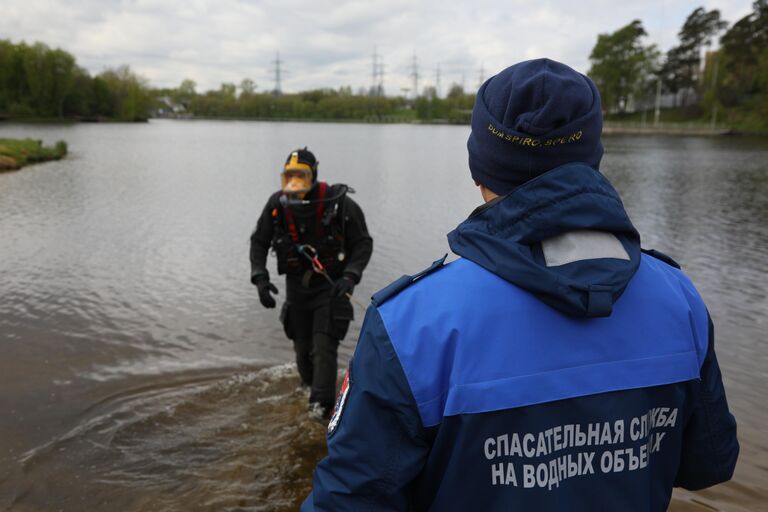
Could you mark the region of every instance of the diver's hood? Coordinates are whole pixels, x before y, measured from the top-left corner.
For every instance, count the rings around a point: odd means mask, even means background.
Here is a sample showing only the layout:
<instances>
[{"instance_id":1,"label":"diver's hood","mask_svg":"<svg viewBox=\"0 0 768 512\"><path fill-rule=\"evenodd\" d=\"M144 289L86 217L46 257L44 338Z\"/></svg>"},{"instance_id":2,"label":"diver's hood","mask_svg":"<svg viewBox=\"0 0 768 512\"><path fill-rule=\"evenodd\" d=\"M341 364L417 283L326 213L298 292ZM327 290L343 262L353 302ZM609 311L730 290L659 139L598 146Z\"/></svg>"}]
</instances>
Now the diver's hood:
<instances>
[{"instance_id":1,"label":"diver's hood","mask_svg":"<svg viewBox=\"0 0 768 512\"><path fill-rule=\"evenodd\" d=\"M540 300L566 314L579 317L602 317L610 315L613 303L617 301L637 269L640 261L640 237L627 215L617 192L603 175L585 164L569 163L549 171L518 187L509 194L483 205L448 235L449 245L456 254L474 262L504 279L534 294Z\"/></svg>"}]
</instances>

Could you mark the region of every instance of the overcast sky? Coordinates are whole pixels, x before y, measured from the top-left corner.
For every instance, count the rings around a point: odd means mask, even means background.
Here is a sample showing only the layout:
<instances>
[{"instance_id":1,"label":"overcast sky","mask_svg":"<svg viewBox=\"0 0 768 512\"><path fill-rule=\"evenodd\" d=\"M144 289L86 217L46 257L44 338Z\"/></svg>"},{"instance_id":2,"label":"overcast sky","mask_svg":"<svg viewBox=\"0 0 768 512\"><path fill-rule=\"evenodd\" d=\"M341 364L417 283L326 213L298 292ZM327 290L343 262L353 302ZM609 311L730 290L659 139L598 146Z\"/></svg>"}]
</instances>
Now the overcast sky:
<instances>
[{"instance_id":1,"label":"overcast sky","mask_svg":"<svg viewBox=\"0 0 768 512\"><path fill-rule=\"evenodd\" d=\"M418 62L419 88L435 84L439 65L441 90L445 94L450 84L463 82L468 90L477 88L481 70L486 78L520 59L551 57L584 72L589 68L588 57L599 33L611 32L635 19L640 19L649 34L648 40L664 50L676 43L678 31L688 14L700 6L719 9L724 19L732 23L751 11L752 0L663 1L581 0L512 0L436 1L394 0L364 1L300 0L193 0L175 1L153 0L1 0L0 38L31 42L39 41L68 50L91 74L126 63L156 87L176 86L186 77L198 83L198 91L216 88L223 82L239 83L245 77L255 80L259 91L275 87L275 63L278 50L282 63L284 92L292 92L314 88L350 85L355 89L371 86L374 48L384 68L384 89L390 95L413 86L412 74L414 54Z\"/></svg>"}]
</instances>

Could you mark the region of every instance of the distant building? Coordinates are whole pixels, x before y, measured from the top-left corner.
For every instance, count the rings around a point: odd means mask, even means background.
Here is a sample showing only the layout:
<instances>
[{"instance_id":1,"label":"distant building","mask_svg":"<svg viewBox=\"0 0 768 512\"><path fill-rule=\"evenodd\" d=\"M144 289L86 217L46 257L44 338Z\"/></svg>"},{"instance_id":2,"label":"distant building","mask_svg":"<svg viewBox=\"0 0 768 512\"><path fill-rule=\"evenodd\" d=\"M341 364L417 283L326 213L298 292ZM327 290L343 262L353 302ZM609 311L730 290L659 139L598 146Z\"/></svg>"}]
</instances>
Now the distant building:
<instances>
[{"instance_id":1,"label":"distant building","mask_svg":"<svg viewBox=\"0 0 768 512\"><path fill-rule=\"evenodd\" d=\"M163 118L188 118L192 117L185 106L183 104L174 102L172 98L168 96L157 97L158 106L152 114L152 117Z\"/></svg>"}]
</instances>

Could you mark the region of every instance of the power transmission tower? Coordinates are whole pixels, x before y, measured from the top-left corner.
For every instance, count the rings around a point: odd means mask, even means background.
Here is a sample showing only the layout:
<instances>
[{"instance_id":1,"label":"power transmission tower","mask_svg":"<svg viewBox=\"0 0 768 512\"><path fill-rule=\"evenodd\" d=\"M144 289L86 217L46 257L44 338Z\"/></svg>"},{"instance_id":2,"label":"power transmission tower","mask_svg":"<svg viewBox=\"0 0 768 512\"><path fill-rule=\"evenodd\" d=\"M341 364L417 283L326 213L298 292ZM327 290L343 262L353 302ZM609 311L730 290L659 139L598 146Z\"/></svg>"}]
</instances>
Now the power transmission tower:
<instances>
[{"instance_id":1,"label":"power transmission tower","mask_svg":"<svg viewBox=\"0 0 768 512\"><path fill-rule=\"evenodd\" d=\"M383 59L380 59L378 70L378 75L379 79L377 87L377 92L379 96L384 96L384 78L385 70L384 72L385 67L383 63Z\"/></svg>"},{"instance_id":2,"label":"power transmission tower","mask_svg":"<svg viewBox=\"0 0 768 512\"><path fill-rule=\"evenodd\" d=\"M282 93L281 78L281 65L284 61L281 60L279 54L279 50L276 54L276 58L273 62L275 65L275 87L274 94L279 97Z\"/></svg>"},{"instance_id":3,"label":"power transmission tower","mask_svg":"<svg viewBox=\"0 0 768 512\"><path fill-rule=\"evenodd\" d=\"M379 96L378 89L379 63L379 57L376 46L374 46L374 52L372 56L372 80L370 94L375 96Z\"/></svg>"},{"instance_id":4,"label":"power transmission tower","mask_svg":"<svg viewBox=\"0 0 768 512\"><path fill-rule=\"evenodd\" d=\"M418 83L420 76L418 68L418 62L416 54L413 55L411 77L413 81L413 85L414 99L418 98L419 94Z\"/></svg>"},{"instance_id":5,"label":"power transmission tower","mask_svg":"<svg viewBox=\"0 0 768 512\"><path fill-rule=\"evenodd\" d=\"M377 47L374 45L374 52L372 56L372 82L370 90L370 94L374 96L383 96L384 94L383 84L384 80L384 65L382 56L377 51Z\"/></svg>"},{"instance_id":6,"label":"power transmission tower","mask_svg":"<svg viewBox=\"0 0 768 512\"><path fill-rule=\"evenodd\" d=\"M441 94L441 69L439 64L438 63L436 70L435 85L435 89L436 97L439 98Z\"/></svg>"}]
</instances>

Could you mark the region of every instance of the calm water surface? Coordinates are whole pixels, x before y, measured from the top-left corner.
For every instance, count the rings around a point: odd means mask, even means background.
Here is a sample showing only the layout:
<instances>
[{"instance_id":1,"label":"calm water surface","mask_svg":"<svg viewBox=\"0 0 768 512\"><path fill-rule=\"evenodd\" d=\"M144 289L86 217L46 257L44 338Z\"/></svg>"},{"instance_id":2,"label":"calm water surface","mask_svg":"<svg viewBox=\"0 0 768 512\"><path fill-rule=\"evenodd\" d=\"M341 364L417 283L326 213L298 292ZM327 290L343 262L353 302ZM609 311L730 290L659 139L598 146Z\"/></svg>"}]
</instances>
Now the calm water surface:
<instances>
[{"instance_id":1,"label":"calm water surface","mask_svg":"<svg viewBox=\"0 0 768 512\"><path fill-rule=\"evenodd\" d=\"M281 164L290 150L307 144L319 158L321 179L353 185L375 241L374 255L356 295L364 298L405 272L416 272L447 251L446 234L481 202L466 168L466 127L440 126L154 121L145 125L0 125L0 136L67 140L71 154L67 159L0 175L0 510L27 511L185 511L190 510L293 511L309 488L312 467L325 451L323 427L306 420L290 343L283 337L277 310L263 310L249 281L248 238L266 199L278 187ZM765 395L768 390L768 272L768 142L764 139L726 138L613 137L607 139L603 170L619 190L646 246L662 250L680 261L697 284L716 322L718 351L731 405L739 421L742 456L733 482L698 493L677 492L672 510L762 510L768 500L768 446ZM341 349L342 368L353 351L362 315Z\"/></svg>"}]
</instances>

